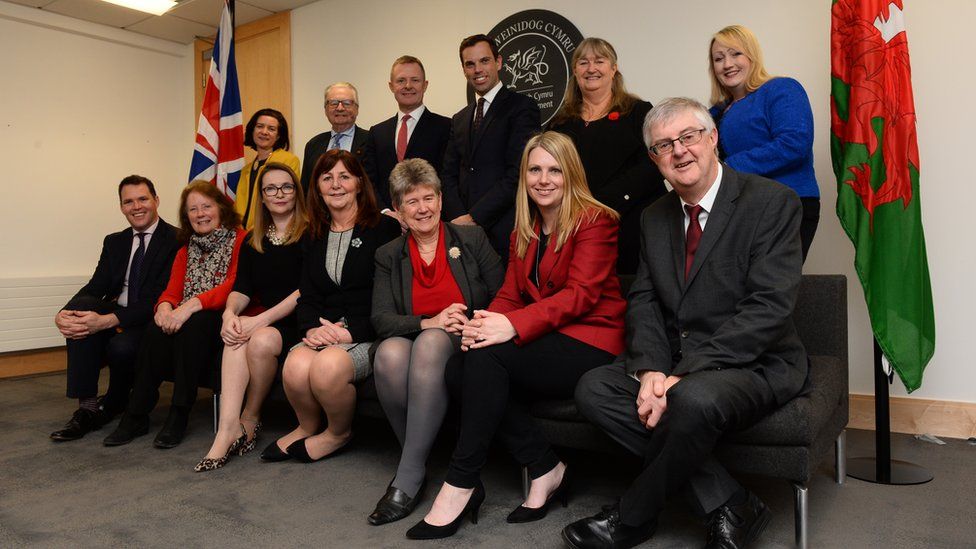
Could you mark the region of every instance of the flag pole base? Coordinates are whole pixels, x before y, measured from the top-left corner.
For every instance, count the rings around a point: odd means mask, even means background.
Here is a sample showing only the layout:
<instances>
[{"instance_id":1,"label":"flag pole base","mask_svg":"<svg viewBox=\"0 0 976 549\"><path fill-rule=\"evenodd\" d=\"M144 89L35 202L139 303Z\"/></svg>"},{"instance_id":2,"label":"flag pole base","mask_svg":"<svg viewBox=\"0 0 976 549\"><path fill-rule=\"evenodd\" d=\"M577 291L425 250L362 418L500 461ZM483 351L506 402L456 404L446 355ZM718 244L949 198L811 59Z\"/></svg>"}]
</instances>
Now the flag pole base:
<instances>
[{"instance_id":1,"label":"flag pole base","mask_svg":"<svg viewBox=\"0 0 976 549\"><path fill-rule=\"evenodd\" d=\"M847 460L847 476L860 480L877 484L896 485L914 485L923 484L933 480L933 475L926 469L913 463L891 459L885 465L889 466L887 471L879 471L879 464L875 457L856 457Z\"/></svg>"}]
</instances>

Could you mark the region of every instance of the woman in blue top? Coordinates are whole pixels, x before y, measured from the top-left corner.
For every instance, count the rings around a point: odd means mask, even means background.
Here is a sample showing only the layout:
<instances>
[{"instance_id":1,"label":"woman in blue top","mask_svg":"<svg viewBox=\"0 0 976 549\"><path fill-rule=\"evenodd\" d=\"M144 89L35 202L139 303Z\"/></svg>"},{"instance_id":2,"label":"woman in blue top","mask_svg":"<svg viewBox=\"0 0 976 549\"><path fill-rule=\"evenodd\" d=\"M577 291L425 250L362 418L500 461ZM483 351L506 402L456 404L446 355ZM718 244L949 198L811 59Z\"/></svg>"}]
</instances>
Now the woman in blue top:
<instances>
[{"instance_id":1,"label":"woman in blue top","mask_svg":"<svg viewBox=\"0 0 976 549\"><path fill-rule=\"evenodd\" d=\"M813 115L807 95L798 81L787 77L771 77L764 68L761 49L754 34L742 25L732 25L721 30L713 36L709 52L710 72L712 86L710 111L719 129L719 147L723 160L734 169L767 177L790 187L800 196L803 208L801 238L804 261L820 218L820 195L813 167Z\"/></svg>"}]
</instances>

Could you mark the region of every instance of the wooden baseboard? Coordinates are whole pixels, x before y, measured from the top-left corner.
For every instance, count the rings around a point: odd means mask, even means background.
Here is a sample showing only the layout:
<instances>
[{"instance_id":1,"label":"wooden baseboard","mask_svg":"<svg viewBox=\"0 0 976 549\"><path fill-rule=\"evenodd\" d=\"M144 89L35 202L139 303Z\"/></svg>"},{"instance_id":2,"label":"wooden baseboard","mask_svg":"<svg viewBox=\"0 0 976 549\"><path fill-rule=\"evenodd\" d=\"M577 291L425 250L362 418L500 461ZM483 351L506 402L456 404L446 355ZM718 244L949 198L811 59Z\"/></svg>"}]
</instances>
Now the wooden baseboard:
<instances>
[{"instance_id":1,"label":"wooden baseboard","mask_svg":"<svg viewBox=\"0 0 976 549\"><path fill-rule=\"evenodd\" d=\"M931 434L936 436L965 439L976 435L976 403L972 403L900 397L889 397L890 428L892 432L915 434ZM850 419L848 427L853 428L871 430L875 429L874 395L850 394Z\"/></svg>"},{"instance_id":2,"label":"wooden baseboard","mask_svg":"<svg viewBox=\"0 0 976 549\"><path fill-rule=\"evenodd\" d=\"M63 371L66 369L66 352L64 346L46 349L4 353L0 354L0 379Z\"/></svg>"}]
</instances>

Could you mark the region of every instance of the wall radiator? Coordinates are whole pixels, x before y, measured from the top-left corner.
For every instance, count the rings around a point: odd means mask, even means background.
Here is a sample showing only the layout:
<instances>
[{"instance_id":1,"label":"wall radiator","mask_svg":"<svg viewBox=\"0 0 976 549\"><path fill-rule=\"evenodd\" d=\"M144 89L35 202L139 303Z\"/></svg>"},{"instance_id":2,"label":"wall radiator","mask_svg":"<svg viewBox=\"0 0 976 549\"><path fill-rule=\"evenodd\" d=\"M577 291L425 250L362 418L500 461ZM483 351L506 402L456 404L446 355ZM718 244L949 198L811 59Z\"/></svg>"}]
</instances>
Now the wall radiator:
<instances>
[{"instance_id":1,"label":"wall radiator","mask_svg":"<svg viewBox=\"0 0 976 549\"><path fill-rule=\"evenodd\" d=\"M59 277L0 278L0 353L63 346L65 341L54 324L54 317L57 312L89 279L85 276L63 276Z\"/></svg>"}]
</instances>

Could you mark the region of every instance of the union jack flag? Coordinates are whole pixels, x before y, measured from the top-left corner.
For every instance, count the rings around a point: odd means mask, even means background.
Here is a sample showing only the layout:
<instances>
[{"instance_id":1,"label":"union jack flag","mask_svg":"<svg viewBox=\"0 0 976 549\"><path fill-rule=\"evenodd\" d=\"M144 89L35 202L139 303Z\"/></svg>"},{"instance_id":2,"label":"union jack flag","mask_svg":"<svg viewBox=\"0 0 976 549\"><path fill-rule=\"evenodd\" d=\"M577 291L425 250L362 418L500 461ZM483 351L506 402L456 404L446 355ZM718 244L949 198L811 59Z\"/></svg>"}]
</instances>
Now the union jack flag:
<instances>
[{"instance_id":1,"label":"union jack flag","mask_svg":"<svg viewBox=\"0 0 976 549\"><path fill-rule=\"evenodd\" d=\"M240 175L245 162L244 156L242 112L234 49L233 0L225 0L217 35L214 45L207 84L198 123L198 129L188 181L206 180L216 185L233 201L235 197Z\"/></svg>"}]
</instances>

